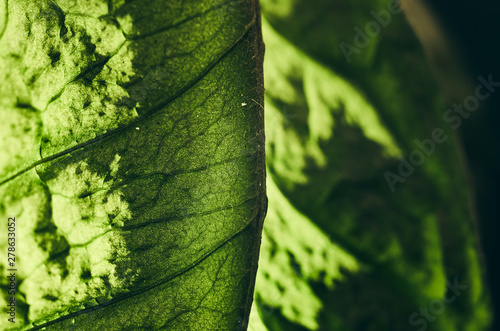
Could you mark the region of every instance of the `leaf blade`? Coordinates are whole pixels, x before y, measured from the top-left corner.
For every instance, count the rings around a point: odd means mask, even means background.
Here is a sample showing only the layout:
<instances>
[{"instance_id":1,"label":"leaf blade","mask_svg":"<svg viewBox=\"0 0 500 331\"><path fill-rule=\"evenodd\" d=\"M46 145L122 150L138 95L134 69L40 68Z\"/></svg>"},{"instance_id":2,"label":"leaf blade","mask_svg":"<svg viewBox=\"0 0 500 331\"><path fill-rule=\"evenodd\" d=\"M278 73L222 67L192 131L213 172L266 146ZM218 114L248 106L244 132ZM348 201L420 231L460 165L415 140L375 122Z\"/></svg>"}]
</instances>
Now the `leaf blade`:
<instances>
[{"instance_id":1,"label":"leaf blade","mask_svg":"<svg viewBox=\"0 0 500 331\"><path fill-rule=\"evenodd\" d=\"M94 49L88 57L89 67L76 74L69 72L70 79L41 93L49 74L24 87L30 92L30 103L46 110L39 112L42 159L26 172L12 178L2 186L2 198L10 197L9 190L27 182L38 195L22 192L9 201L3 199L3 211L16 212L31 225L23 229L30 252L19 253L22 260L20 276L29 311L25 321L36 329L90 329L109 328L186 330L201 324L213 329L246 328L251 303L262 223L266 208L262 102L262 51L257 2L242 1L217 4L210 9L200 9L205 3L163 2L185 13L186 18L154 33L148 30L166 17L151 18L146 5L135 3L113 8L113 12L80 20L78 9L61 0L59 8L45 2L36 3L49 11L44 17L37 17L42 26L88 37L75 42L80 50ZM102 58L96 50L106 48L95 38L107 28L115 35L117 23L126 30L110 56ZM51 42L61 49L59 70L65 70L72 57L64 52L68 40L56 37L41 40ZM101 22L106 28L93 36L88 20ZM38 201L37 211L24 212L22 207L29 199ZM43 263L30 269L26 265L35 255L42 256ZM27 70L42 70L43 62ZM194 37L190 42L181 42L187 34ZM5 93L4 104L14 103ZM192 52L185 52L182 47L194 47ZM122 69L125 77L117 78ZM153 70L144 66L152 63Z\"/></svg>"}]
</instances>

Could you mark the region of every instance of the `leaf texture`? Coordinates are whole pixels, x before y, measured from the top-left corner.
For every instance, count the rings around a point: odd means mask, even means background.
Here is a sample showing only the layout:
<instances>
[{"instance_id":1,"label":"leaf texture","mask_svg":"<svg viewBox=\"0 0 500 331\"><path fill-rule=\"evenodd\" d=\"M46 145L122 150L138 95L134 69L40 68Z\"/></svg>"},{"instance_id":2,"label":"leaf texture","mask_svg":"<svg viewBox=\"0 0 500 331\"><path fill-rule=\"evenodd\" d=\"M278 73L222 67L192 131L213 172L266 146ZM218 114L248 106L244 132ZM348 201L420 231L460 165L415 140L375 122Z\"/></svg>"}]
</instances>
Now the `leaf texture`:
<instances>
[{"instance_id":1,"label":"leaf texture","mask_svg":"<svg viewBox=\"0 0 500 331\"><path fill-rule=\"evenodd\" d=\"M6 10L0 37L0 114L1 120L0 211L3 220L15 216L17 220L17 324L0 321L1 329L60 330L246 330L252 298L262 224L266 209L264 153L262 60L263 48L260 33L260 14L257 1L103 1L39 0L35 1L1 1ZM4 235L0 242L3 251L8 250ZM8 266L0 263L3 273Z\"/></svg>"}]
</instances>

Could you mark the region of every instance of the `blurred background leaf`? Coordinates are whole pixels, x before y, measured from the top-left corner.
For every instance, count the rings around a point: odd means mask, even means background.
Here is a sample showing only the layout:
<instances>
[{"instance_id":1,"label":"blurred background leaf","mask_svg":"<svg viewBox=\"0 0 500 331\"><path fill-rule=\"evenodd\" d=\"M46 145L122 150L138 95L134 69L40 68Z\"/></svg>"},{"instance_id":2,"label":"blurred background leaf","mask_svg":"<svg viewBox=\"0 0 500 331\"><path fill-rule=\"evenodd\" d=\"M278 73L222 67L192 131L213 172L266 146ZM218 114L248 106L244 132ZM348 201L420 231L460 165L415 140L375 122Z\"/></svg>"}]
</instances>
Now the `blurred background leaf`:
<instances>
[{"instance_id":1,"label":"blurred background leaf","mask_svg":"<svg viewBox=\"0 0 500 331\"><path fill-rule=\"evenodd\" d=\"M349 2L318 0L262 0L263 31L266 48L265 68L267 157L269 209L264 230L250 330L487 330L491 322L492 314L470 201L471 192L460 155L461 147L456 131L442 119L448 105L441 95L421 45L395 1ZM436 128L442 130L447 139L442 143L434 143L436 151L426 154L422 152L423 160L409 176L402 176L403 181L393 183L394 193L384 175L389 171L400 176L401 160L406 160L431 139ZM449 284L460 284L460 290Z\"/></svg>"}]
</instances>

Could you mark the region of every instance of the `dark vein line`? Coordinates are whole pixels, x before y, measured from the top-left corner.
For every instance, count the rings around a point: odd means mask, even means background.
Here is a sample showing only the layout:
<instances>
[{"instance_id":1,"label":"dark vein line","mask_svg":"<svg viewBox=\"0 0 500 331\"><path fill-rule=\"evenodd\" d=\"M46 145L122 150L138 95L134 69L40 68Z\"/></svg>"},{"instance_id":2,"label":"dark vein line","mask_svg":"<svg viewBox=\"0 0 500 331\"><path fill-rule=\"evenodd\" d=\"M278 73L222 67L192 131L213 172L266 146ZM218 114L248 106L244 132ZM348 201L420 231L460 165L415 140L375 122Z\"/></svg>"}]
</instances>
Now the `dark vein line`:
<instances>
[{"instance_id":1,"label":"dark vein line","mask_svg":"<svg viewBox=\"0 0 500 331\"><path fill-rule=\"evenodd\" d=\"M101 192L106 190L110 191L118 189L133 182L138 180L150 178L156 176L161 176L165 178L161 180L164 181L168 180L168 178L186 174L201 172L210 170L213 168L233 162L237 162L246 158L253 157L257 152L249 152L244 154L237 156L225 159L217 162L208 164L205 166L184 170L174 171L156 171L148 173L137 175L133 175L117 183L109 188L101 188L94 191L90 192L88 196L90 196L96 193ZM63 196L69 199L75 198L74 196ZM62 196L64 195L58 194Z\"/></svg>"},{"instance_id":2,"label":"dark vein line","mask_svg":"<svg viewBox=\"0 0 500 331\"><path fill-rule=\"evenodd\" d=\"M168 324L169 324L176 320L184 314L192 312L192 310L190 309L184 309L172 317L165 321L165 323L161 326L160 326L159 330L167 330Z\"/></svg>"},{"instance_id":3,"label":"dark vein line","mask_svg":"<svg viewBox=\"0 0 500 331\"><path fill-rule=\"evenodd\" d=\"M196 14L192 16L186 18L176 23L161 28L142 35L128 35L124 33L125 37L129 40L134 40L132 41L138 40L152 36L178 27L190 21L204 16L204 15L223 7L229 4L229 2L227 3L223 3L210 8L202 12Z\"/></svg>"},{"instance_id":4,"label":"dark vein line","mask_svg":"<svg viewBox=\"0 0 500 331\"><path fill-rule=\"evenodd\" d=\"M6 31L9 19L9 10L8 1L10 0L5 0L5 10L4 27L3 27L1 32L0 33L0 40L2 39Z\"/></svg>"},{"instance_id":5,"label":"dark vein line","mask_svg":"<svg viewBox=\"0 0 500 331\"><path fill-rule=\"evenodd\" d=\"M107 234L115 232L124 232L149 226L166 222L187 219L193 217L201 217L213 214L231 209L237 208L242 206L258 197L257 193L256 195L246 198L236 204L218 208L206 211L192 213L181 216L167 217L156 219L152 219L142 223L133 225L119 227L115 227L107 230L93 237L87 241L82 243L74 244L70 244L70 247L73 248L86 247ZM49 257L36 265L33 269L35 270L42 266L53 257Z\"/></svg>"},{"instance_id":6,"label":"dark vein line","mask_svg":"<svg viewBox=\"0 0 500 331\"><path fill-rule=\"evenodd\" d=\"M135 126L139 123L165 107L182 95L209 73L213 67L221 61L226 55L230 53L247 34L256 21L256 17L254 13L253 19L245 26L244 32L235 40L235 42L223 52L221 54L217 59L210 64L193 80L171 97L158 105L142 116L121 127L116 128L85 142L76 145L68 149L42 159L21 170L5 179L0 182L0 186L1 186L23 174L37 166L54 160L60 157L90 145L100 140L106 139L127 129L132 126Z\"/></svg>"},{"instance_id":7,"label":"dark vein line","mask_svg":"<svg viewBox=\"0 0 500 331\"><path fill-rule=\"evenodd\" d=\"M239 160L253 156L256 152L250 152L245 154L233 157L226 159L213 163L211 163L205 166L180 171L166 172L168 173L162 172L154 172L149 174L145 174L145 176L153 175L174 176L191 173L201 172L203 171L210 170L211 168L226 164L232 162L239 161Z\"/></svg>"},{"instance_id":8,"label":"dark vein line","mask_svg":"<svg viewBox=\"0 0 500 331\"><path fill-rule=\"evenodd\" d=\"M120 51L125 44L126 44L127 40L124 40L117 48L115 51L108 56L104 57L103 59L92 64L74 77L67 81L61 89L61 90L51 97L44 110L46 110L50 104L59 98L64 92L69 85L74 82L88 74L92 71L102 66L103 67Z\"/></svg>"},{"instance_id":9,"label":"dark vein line","mask_svg":"<svg viewBox=\"0 0 500 331\"><path fill-rule=\"evenodd\" d=\"M112 305L154 289L169 282L186 273L197 266L225 245L242 233L252 225L253 220L254 220L260 216L260 205L255 211L249 222L231 236L223 241L222 242L190 265L169 276L164 279L153 284L131 292L125 295L116 298L93 307L84 309L58 318L40 325L33 327L30 331L38 330L79 315L87 314L94 311L103 309L108 306Z\"/></svg>"},{"instance_id":10,"label":"dark vein line","mask_svg":"<svg viewBox=\"0 0 500 331\"><path fill-rule=\"evenodd\" d=\"M167 218L155 219L149 220L145 222L139 224L120 227L109 230L110 231L127 231L142 228L150 225L157 224L170 221L179 220L185 219L193 217L201 217L214 214L220 212L240 207L253 200L259 197L257 193L256 195L246 198L242 201L237 204L218 208L206 211L187 214L183 216Z\"/></svg>"},{"instance_id":11,"label":"dark vein line","mask_svg":"<svg viewBox=\"0 0 500 331\"><path fill-rule=\"evenodd\" d=\"M184 146L191 142L196 140L204 131L201 132L188 138L170 155L168 159L163 162L165 164L169 163L179 152L182 148ZM184 120L188 120L188 116L193 114L194 111L192 111L188 114L184 114L182 118L175 122L170 131L162 137L157 146L157 153L164 145L163 143L165 139L169 138L171 133L175 130L176 124ZM201 103L197 104L194 108L202 107L207 101L209 99L215 94L216 90L215 88L214 91L210 92L204 99ZM154 160L156 167L158 167L158 159ZM213 124L209 124L210 128Z\"/></svg>"}]
</instances>

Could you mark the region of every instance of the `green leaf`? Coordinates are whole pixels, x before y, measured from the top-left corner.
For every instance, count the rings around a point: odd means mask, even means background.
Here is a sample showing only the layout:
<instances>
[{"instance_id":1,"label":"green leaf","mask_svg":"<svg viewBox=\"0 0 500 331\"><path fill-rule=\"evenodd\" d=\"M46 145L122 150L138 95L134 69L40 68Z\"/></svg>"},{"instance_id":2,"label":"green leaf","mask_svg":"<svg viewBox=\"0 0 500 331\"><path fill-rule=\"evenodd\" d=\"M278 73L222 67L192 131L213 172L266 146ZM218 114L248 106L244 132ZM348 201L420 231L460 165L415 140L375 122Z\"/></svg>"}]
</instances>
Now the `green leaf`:
<instances>
[{"instance_id":1,"label":"green leaf","mask_svg":"<svg viewBox=\"0 0 500 331\"><path fill-rule=\"evenodd\" d=\"M368 23L375 20L372 12L388 11L396 1L367 2L262 0L264 20L263 31L266 47L265 71L266 99L266 139L269 197L269 209L264 230L255 296L257 309L252 310L250 330L419 330L486 330L492 319L469 198L470 193L458 153L459 145L450 126L442 119L445 108L421 48L401 12L390 14L391 21L370 38L371 42L347 59L340 46L342 42L355 46L356 27L363 31ZM428 142L436 128L442 129L447 138L444 142L434 143L434 151L423 153L422 142ZM417 150L423 158L408 177L399 171L403 159L418 158ZM385 176L388 171L401 177L402 181L391 185Z\"/></svg>"},{"instance_id":2,"label":"green leaf","mask_svg":"<svg viewBox=\"0 0 500 331\"><path fill-rule=\"evenodd\" d=\"M262 63L263 49L260 33L260 14L257 1L139 1L5 0L1 3L0 40L0 151L0 218L16 218L16 324L8 322L5 313L0 321L0 329L89 330L246 330L252 300L262 224L266 210L264 152ZM7 277L2 277L0 305L5 308L9 301ZM7 233L2 231L0 251L7 252ZM2 276L9 269L6 256L0 260Z\"/></svg>"}]
</instances>

